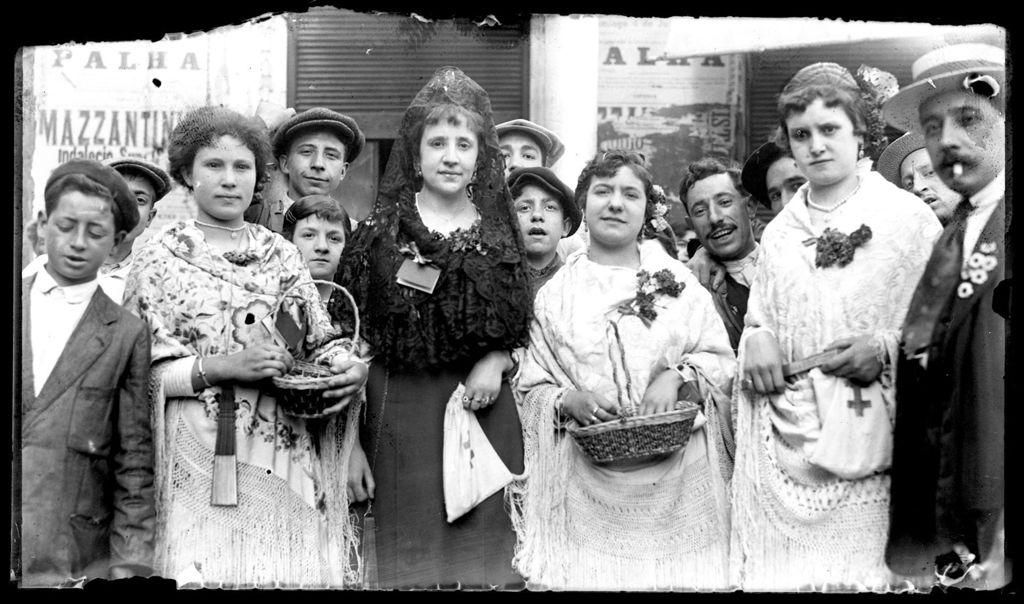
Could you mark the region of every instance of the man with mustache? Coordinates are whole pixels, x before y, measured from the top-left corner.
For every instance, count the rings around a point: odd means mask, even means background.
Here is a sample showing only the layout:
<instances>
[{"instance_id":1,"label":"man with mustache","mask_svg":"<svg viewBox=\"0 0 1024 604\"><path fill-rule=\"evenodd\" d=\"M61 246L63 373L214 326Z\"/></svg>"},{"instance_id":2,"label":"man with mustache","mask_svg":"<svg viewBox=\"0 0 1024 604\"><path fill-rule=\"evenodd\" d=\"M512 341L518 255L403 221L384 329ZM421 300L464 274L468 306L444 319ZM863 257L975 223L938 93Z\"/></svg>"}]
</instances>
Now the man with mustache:
<instances>
[{"instance_id":1,"label":"man with mustache","mask_svg":"<svg viewBox=\"0 0 1024 604\"><path fill-rule=\"evenodd\" d=\"M897 376L897 400L892 470L891 519L886 558L892 571L903 574L934 571L941 584L997 589L1010 582L1010 553L1005 546L1006 514L1004 452L1004 382L1010 270L1006 236L1005 163L1005 49L985 44L961 44L939 48L920 57L912 66L914 81L889 101L882 111L891 126L922 133L931 161L944 184L964 197L938 241L916 290L904 324Z\"/></svg>"},{"instance_id":2,"label":"man with mustache","mask_svg":"<svg viewBox=\"0 0 1024 604\"><path fill-rule=\"evenodd\" d=\"M716 308L725 324L733 350L737 349L744 326L743 322L758 249L751 224L757 204L742 186L740 167L734 164L727 165L714 157L707 157L688 165L680 185L679 194L696 233L711 260L724 266L725 273L722 285L716 288L706 286L713 295Z\"/></svg>"},{"instance_id":3,"label":"man with mustache","mask_svg":"<svg viewBox=\"0 0 1024 604\"><path fill-rule=\"evenodd\" d=\"M353 118L323 107L314 107L291 117L277 128L273 136L273 152L278 161L278 167L287 179L287 192L282 199L254 201L246 211L244 217L247 222L260 224L277 233L282 233L284 214L295 201L309 195L333 195L346 174L347 169L360 153L365 143L365 137ZM355 212L342 200L338 200L354 218ZM353 228L358 225L353 218Z\"/></svg>"},{"instance_id":4,"label":"man with mustache","mask_svg":"<svg viewBox=\"0 0 1024 604\"><path fill-rule=\"evenodd\" d=\"M543 167L530 167L513 170L508 179L508 184L513 200L513 206L524 242L529 273L534 295L564 263L557 253L557 246L560 240L575 233L582 221L582 212L575 203L573 192L550 169Z\"/></svg>"},{"instance_id":5,"label":"man with mustache","mask_svg":"<svg viewBox=\"0 0 1024 604\"><path fill-rule=\"evenodd\" d=\"M946 186L935 171L923 138L918 132L908 132L888 145L879 157L877 164L877 171L891 182L915 194L928 204L943 225L948 225L952 218L954 210L961 199L961 195Z\"/></svg>"}]
</instances>

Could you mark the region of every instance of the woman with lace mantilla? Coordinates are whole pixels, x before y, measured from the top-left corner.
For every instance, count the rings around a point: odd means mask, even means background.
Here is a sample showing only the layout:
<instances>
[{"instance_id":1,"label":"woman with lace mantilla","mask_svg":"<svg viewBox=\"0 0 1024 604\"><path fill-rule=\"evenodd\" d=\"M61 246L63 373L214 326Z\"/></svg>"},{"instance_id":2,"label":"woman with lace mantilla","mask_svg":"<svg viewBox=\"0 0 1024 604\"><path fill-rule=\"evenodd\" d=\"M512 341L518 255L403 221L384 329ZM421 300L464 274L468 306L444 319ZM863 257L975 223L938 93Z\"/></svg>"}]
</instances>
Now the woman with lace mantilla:
<instances>
[{"instance_id":1,"label":"woman with lace mantilla","mask_svg":"<svg viewBox=\"0 0 1024 604\"><path fill-rule=\"evenodd\" d=\"M762 233L760 258L751 288L745 329L738 348L741 385L735 389L737 458L733 482L732 564L733 582L744 590L843 589L884 589L906 583L904 578L892 576L883 562L887 531L894 395L893 367L903 320L914 288L941 227L931 210L869 168L885 139L878 108L894 90L895 78L863 66L856 77L835 63L817 63L800 70L785 87L779 99L780 127L778 143L789 150L808 181ZM784 365L827 351L835 355L819 366L784 379ZM889 91L878 85L890 81Z\"/></svg>"},{"instance_id":2,"label":"woman with lace mantilla","mask_svg":"<svg viewBox=\"0 0 1024 604\"><path fill-rule=\"evenodd\" d=\"M463 406L473 409L485 434L511 473L522 472L522 434L515 404L503 374L513 369L509 351L526 343L531 299L522 246L507 187L487 92L456 68L439 69L413 100L405 114L373 210L345 250L336 281L351 289L362 313L364 335L375 355L367 385L368 413L363 423L362 444L376 485L372 503L376 563L381 587L514 587L522 584L510 567L514 536L500 491L451 524L446 523L442 483L443 422L447 401L460 382L466 384ZM332 301L331 312L342 323L349 321L346 305ZM353 488L361 496L362 485Z\"/></svg>"},{"instance_id":3,"label":"woman with lace mantilla","mask_svg":"<svg viewBox=\"0 0 1024 604\"><path fill-rule=\"evenodd\" d=\"M347 514L345 450L355 438L341 442L335 420L323 424L319 442L306 420L285 415L267 386L267 379L287 373L294 361L291 351L273 340L273 311L279 306L305 319L306 335L294 348L303 359L327 363L335 374L324 396L333 402L328 412L336 414L352 400L366 379L367 365L339 354L344 346L318 296L309 273L296 247L262 226L243 223L243 213L265 181L270 152L263 127L227 108L203 107L185 115L171 134L169 150L172 177L189 190L196 206L196 218L169 225L141 251L128 280L124 306L144 319L152 330L153 394L158 508L157 573L180 583L217 587L339 587L354 577L347 562L356 538ZM222 438L233 439L236 463L229 473L237 479L237 504L211 505L215 448L221 456ZM218 422L218 412L233 398L235 407L233 426Z\"/></svg>"}]
</instances>

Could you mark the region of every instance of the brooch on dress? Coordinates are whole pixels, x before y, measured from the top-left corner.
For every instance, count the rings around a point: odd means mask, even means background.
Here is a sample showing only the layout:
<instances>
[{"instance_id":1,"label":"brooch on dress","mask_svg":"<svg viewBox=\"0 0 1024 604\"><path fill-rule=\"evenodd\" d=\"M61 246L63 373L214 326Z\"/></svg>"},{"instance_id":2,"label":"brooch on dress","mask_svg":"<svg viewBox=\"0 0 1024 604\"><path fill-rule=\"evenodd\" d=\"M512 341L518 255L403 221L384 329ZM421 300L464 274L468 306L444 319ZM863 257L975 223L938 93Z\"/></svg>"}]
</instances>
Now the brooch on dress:
<instances>
[{"instance_id":1,"label":"brooch on dress","mask_svg":"<svg viewBox=\"0 0 1024 604\"><path fill-rule=\"evenodd\" d=\"M862 224L859 228L847 235L833 228L825 228L820 237L807 239L803 243L808 246L817 245L815 261L815 267L826 268L836 264L840 267L844 267L851 262L854 256L855 249L863 245L872 238L872 230L866 225Z\"/></svg>"},{"instance_id":2,"label":"brooch on dress","mask_svg":"<svg viewBox=\"0 0 1024 604\"><path fill-rule=\"evenodd\" d=\"M257 260L261 257L260 253L254 251L248 250L240 252L232 250L233 251L224 252L223 255L224 259L236 265L244 266Z\"/></svg>"},{"instance_id":3,"label":"brooch on dress","mask_svg":"<svg viewBox=\"0 0 1024 604\"><path fill-rule=\"evenodd\" d=\"M996 255L997 245L993 242L982 242L979 246L979 251L975 252L970 256L961 272L961 282L958 287L957 292L958 297L962 299L968 298L974 294L975 285L980 286L988 280L989 274L998 266L998 259Z\"/></svg>"},{"instance_id":4,"label":"brooch on dress","mask_svg":"<svg viewBox=\"0 0 1024 604\"><path fill-rule=\"evenodd\" d=\"M655 297L662 294L677 298L685 287L684 283L677 281L671 270L663 269L651 274L644 270L640 270L637 274L637 292L633 299L618 305L617 310L623 315L635 315L639 317L645 326L649 328L658 315L654 305Z\"/></svg>"}]
</instances>

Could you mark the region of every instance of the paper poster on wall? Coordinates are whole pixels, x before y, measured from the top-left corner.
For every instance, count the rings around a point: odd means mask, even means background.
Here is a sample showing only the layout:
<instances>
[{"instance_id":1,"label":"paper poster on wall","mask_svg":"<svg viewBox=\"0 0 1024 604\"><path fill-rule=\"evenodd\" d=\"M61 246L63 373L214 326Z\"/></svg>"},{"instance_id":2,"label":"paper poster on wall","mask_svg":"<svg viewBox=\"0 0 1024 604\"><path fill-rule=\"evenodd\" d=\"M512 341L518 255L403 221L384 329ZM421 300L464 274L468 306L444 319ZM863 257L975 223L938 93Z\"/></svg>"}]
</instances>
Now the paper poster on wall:
<instances>
[{"instance_id":1,"label":"paper poster on wall","mask_svg":"<svg viewBox=\"0 0 1024 604\"><path fill-rule=\"evenodd\" d=\"M118 157L138 157L168 168L167 148L170 135L178 121L190 109L209 104L222 105L251 116L262 99L284 106L286 99L287 55L287 25L283 16L264 20L188 36L170 35L159 41L108 42L34 47L24 52L25 86L23 119L23 200L26 223L44 209L43 188L52 169L72 158L88 158L103 161ZM175 187L157 206L157 217L135 245L169 223L195 215L181 187Z\"/></svg>"},{"instance_id":2,"label":"paper poster on wall","mask_svg":"<svg viewBox=\"0 0 1024 604\"><path fill-rule=\"evenodd\" d=\"M599 26L598 121L598 149L620 148L644 153L650 163L655 180L672 196L686 164L709 154L736 157L736 138L743 81L742 56L727 55L658 60L666 48L670 29L669 20L652 18L601 17Z\"/></svg>"}]
</instances>

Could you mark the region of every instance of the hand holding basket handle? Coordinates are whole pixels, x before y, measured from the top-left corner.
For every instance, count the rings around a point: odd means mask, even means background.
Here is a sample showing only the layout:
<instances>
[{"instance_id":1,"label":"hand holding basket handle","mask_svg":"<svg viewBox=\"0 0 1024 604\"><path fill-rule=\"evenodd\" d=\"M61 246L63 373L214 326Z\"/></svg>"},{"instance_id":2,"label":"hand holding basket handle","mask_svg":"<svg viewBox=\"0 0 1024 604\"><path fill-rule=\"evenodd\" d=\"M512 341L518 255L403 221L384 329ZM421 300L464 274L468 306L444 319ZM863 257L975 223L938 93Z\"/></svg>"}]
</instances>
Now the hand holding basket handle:
<instances>
[{"instance_id":1,"label":"hand holding basket handle","mask_svg":"<svg viewBox=\"0 0 1024 604\"><path fill-rule=\"evenodd\" d=\"M315 358L313 363L298 360L287 374L273 377L272 381L278 392L278 401L284 411L296 417L311 418L322 418L341 411L352 401L364 384L368 375L368 365L359 358L359 311L352 296L344 287L330 281L312 280L294 284L281 295L277 307L277 313L285 312L282 307L285 300L296 288L306 285L324 284L332 286L345 296L353 307L355 328L353 336L345 341L345 351L335 354L328 368L322 357Z\"/></svg>"}]
</instances>

